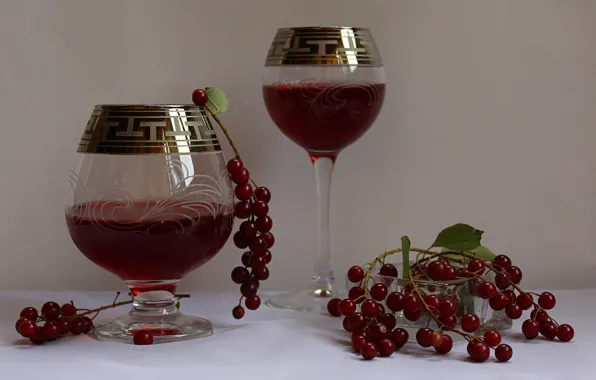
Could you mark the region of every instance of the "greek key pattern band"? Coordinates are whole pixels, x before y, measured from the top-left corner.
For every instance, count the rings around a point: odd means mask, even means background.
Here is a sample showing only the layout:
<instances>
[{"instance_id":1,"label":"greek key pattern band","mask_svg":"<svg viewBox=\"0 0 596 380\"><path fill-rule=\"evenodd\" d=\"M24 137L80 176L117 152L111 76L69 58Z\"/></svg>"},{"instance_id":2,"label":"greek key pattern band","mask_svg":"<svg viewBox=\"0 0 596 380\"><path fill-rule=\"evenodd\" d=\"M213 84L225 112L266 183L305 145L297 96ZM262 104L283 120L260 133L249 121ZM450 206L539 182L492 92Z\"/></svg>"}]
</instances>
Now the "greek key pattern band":
<instances>
[{"instance_id":1,"label":"greek key pattern band","mask_svg":"<svg viewBox=\"0 0 596 380\"><path fill-rule=\"evenodd\" d=\"M202 108L192 105L97 105L94 109L87 123L79 144L78 152L83 153L118 154L160 154L175 153L179 154L202 153L222 151L215 132L210 123L208 116Z\"/></svg>"},{"instance_id":2,"label":"greek key pattern band","mask_svg":"<svg viewBox=\"0 0 596 380\"><path fill-rule=\"evenodd\" d=\"M382 66L382 61L377 47L370 31L364 28L338 27L298 27L296 28L283 28L278 30L267 55L266 66L295 65L341 65Z\"/></svg>"}]
</instances>

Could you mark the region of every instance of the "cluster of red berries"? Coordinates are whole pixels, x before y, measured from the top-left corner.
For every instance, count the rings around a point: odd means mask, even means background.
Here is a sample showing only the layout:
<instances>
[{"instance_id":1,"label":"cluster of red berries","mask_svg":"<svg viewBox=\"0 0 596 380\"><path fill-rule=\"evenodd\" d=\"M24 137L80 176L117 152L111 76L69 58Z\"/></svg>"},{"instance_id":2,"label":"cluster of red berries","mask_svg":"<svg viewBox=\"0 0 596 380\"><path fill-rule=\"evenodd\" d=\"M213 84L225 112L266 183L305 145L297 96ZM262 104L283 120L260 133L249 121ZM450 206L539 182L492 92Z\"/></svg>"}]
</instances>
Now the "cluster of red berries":
<instances>
[{"instance_id":1,"label":"cluster of red berries","mask_svg":"<svg viewBox=\"0 0 596 380\"><path fill-rule=\"evenodd\" d=\"M267 264L271 262L272 256L269 249L274 245L275 240L274 235L270 232L273 224L269 212L268 204L271 198L271 192L265 187L259 187L253 188L249 172L240 159L237 157L228 161L227 170L235 186L234 193L237 200L234 207L234 214L236 218L243 220L238 231L234 234L233 239L235 246L242 250L247 249L241 257L242 266L236 266L231 273L231 280L240 286L241 298L239 304L233 308L232 314L235 319L241 319L245 314L245 310L241 303L244 299L244 306L251 311L260 308L261 300L257 293L259 288L260 282L268 279L270 274ZM194 104L205 107L208 103L209 97L206 91L202 89L198 89L193 92L192 97ZM222 125L220 124L230 143L234 147L233 143Z\"/></svg>"},{"instance_id":2,"label":"cluster of red berries","mask_svg":"<svg viewBox=\"0 0 596 380\"><path fill-rule=\"evenodd\" d=\"M45 303L41 309L41 315L35 307L26 307L20 312L20 316L15 325L17 332L22 336L29 339L34 344L40 345L48 341L55 340L70 332L73 335L78 335L90 332L93 328L93 323L91 319L86 316L81 316L77 314L78 310L72 303L68 303L61 306L55 302L51 301Z\"/></svg>"},{"instance_id":3,"label":"cluster of red berries","mask_svg":"<svg viewBox=\"0 0 596 380\"><path fill-rule=\"evenodd\" d=\"M368 288L368 283L374 267L366 271L360 266L352 266L347 273L348 280L356 285L349 290L347 299L334 298L326 305L331 316L343 316L343 329L352 335L352 347L367 361L379 356L387 357L404 345L409 339L407 331L397 326L396 313L400 313L409 321L417 321L424 317L437 325L437 332L428 327L418 329L416 340L421 347L433 347L438 354L447 354L453 348L453 339L443 331L450 331L463 337L468 341L468 353L473 361L482 362L487 360L493 347L497 361L505 362L511 359L513 352L509 345L501 343L501 334L495 330L485 331L483 335L478 335L481 326L479 317L471 313L464 314L456 292L451 291L446 294L435 294L437 285L446 282L452 287L467 283L471 295L488 300L491 308L496 311L503 310L510 319L520 319L524 310L534 309L529 318L522 325L522 331L526 338L533 339L539 334L551 340L557 339L566 343L574 338L574 330L570 325L557 323L546 311L554 308L556 301L555 296L547 291L538 295L538 303L534 303L533 293L524 292L518 285L522 278L522 271L517 267L512 265L509 257L501 254L491 261L483 261L464 253L450 252L451 255L461 255L454 263L429 251L428 257L412 267L408 283L398 291L388 292L397 277L397 269L391 264L383 264L378 273L382 277ZM383 257L376 258L379 263ZM494 279L489 279L493 273Z\"/></svg>"}]
</instances>

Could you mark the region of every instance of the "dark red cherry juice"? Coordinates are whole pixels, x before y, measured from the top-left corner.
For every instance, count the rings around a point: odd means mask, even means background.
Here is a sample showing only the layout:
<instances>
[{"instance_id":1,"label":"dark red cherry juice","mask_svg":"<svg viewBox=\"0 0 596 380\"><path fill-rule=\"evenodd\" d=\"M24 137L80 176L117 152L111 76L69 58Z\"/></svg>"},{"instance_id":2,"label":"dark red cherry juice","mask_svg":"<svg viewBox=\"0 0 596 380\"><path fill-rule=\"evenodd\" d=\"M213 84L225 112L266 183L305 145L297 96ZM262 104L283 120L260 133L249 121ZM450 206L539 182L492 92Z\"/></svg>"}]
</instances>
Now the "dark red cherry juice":
<instances>
[{"instance_id":1,"label":"dark red cherry juice","mask_svg":"<svg viewBox=\"0 0 596 380\"><path fill-rule=\"evenodd\" d=\"M226 242L231 233L233 225L233 210L229 207L214 203L202 202L168 202L146 201L128 203L104 201L75 205L66 214L67 227L74 243L85 256L98 265L126 280L173 280L182 278L185 274L207 262L216 255Z\"/></svg>"},{"instance_id":2,"label":"dark red cherry juice","mask_svg":"<svg viewBox=\"0 0 596 380\"><path fill-rule=\"evenodd\" d=\"M366 132L377 118L384 100L385 90L385 84L360 84L317 82L299 82L269 85L263 87L264 102L272 119L284 134L315 157L324 155L334 157L341 150L354 142Z\"/></svg>"}]
</instances>

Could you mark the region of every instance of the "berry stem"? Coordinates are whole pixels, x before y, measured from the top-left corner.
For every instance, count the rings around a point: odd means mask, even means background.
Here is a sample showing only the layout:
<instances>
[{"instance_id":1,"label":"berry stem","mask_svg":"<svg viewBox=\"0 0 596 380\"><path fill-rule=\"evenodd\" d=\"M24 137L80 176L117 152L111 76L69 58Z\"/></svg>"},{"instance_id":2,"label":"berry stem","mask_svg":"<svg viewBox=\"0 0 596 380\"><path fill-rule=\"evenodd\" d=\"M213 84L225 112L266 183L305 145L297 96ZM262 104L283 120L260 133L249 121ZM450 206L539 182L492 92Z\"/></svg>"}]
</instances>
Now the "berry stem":
<instances>
[{"instance_id":1,"label":"berry stem","mask_svg":"<svg viewBox=\"0 0 596 380\"><path fill-rule=\"evenodd\" d=\"M113 303L109 305L102 306L98 308L94 309L77 309L80 310L87 310L82 313L75 314L79 317L89 315L95 313L96 315L92 318L95 318L99 312L109 309L129 304L132 304L134 300L120 301L122 302L115 303L120 293L119 291ZM180 294L175 296L180 299L185 298L190 298L190 294Z\"/></svg>"},{"instance_id":2,"label":"berry stem","mask_svg":"<svg viewBox=\"0 0 596 380\"><path fill-rule=\"evenodd\" d=\"M207 104L204 105L205 108L210 114L217 123L223 132L234 152L235 156L238 160L241 160L241 158L238 150L233 142L231 137L228 131L223 124L223 123L215 113L209 108Z\"/></svg>"}]
</instances>

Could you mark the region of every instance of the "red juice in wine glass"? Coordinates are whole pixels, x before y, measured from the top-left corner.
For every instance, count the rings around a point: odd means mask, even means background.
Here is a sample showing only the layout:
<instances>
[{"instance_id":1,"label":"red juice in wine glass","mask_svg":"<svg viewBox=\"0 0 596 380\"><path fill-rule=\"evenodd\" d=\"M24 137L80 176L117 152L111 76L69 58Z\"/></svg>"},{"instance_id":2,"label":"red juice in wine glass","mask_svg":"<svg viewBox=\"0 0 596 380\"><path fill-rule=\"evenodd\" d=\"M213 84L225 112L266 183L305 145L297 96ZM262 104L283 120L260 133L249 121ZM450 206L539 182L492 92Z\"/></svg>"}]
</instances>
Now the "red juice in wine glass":
<instances>
[{"instance_id":1,"label":"red juice in wine glass","mask_svg":"<svg viewBox=\"0 0 596 380\"><path fill-rule=\"evenodd\" d=\"M202 265L214 257L223 246L231 234L233 223L233 212L230 207L215 203L170 201L166 202L148 201L139 201L126 204L121 202L99 201L76 205L70 208L66 216L66 223L74 243L85 256L98 265L115 274L124 280L143 281L177 280L182 278L185 274ZM160 290L175 291L175 285L170 285L168 289L155 285ZM137 292L147 291L146 287L152 285L139 285ZM134 286L130 289L135 292Z\"/></svg>"},{"instance_id":2,"label":"red juice in wine glass","mask_svg":"<svg viewBox=\"0 0 596 380\"><path fill-rule=\"evenodd\" d=\"M377 118L383 103L385 92L385 84L377 83L339 83L310 81L306 82L302 81L295 83L283 83L263 86L263 95L265 104L272 119L279 129L294 142L305 149L314 157L327 156L334 159L341 150L354 142L366 132Z\"/></svg>"}]
</instances>

